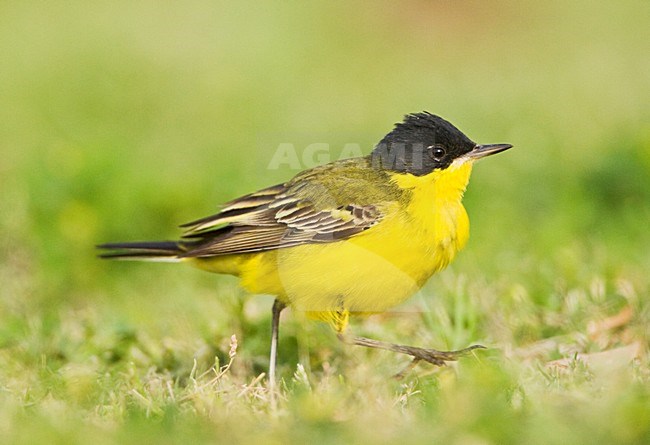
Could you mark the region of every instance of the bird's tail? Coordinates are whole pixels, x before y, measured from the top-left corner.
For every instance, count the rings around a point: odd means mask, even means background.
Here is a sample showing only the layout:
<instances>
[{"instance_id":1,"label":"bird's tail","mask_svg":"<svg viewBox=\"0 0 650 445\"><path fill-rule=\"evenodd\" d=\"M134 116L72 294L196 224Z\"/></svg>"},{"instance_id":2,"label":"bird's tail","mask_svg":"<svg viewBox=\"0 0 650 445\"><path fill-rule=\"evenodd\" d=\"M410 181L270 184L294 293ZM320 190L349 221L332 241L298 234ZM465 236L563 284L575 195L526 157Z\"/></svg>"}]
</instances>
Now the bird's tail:
<instances>
[{"instance_id":1,"label":"bird's tail","mask_svg":"<svg viewBox=\"0 0 650 445\"><path fill-rule=\"evenodd\" d=\"M132 242L110 243L98 245L97 248L103 251L99 256L99 258L129 260L156 261L168 261L175 262L181 260L180 255L186 251L183 247L182 243L171 241L152 241L148 242Z\"/></svg>"}]
</instances>

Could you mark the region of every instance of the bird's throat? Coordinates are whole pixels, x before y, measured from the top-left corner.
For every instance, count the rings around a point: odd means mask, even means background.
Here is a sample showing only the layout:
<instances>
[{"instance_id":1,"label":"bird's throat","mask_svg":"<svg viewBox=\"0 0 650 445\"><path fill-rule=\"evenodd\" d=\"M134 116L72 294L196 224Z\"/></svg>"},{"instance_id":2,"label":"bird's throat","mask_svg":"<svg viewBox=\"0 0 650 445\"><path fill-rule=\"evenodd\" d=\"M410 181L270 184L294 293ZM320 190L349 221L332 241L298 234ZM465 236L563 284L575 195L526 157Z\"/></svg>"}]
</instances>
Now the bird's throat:
<instances>
[{"instance_id":1,"label":"bird's throat","mask_svg":"<svg viewBox=\"0 0 650 445\"><path fill-rule=\"evenodd\" d=\"M472 161L466 161L449 167L443 170L435 170L427 175L421 176L417 176L409 174L396 174L392 175L391 180L402 189L411 190L411 200L419 201L418 204L423 204L422 200L428 202L435 206L440 206L451 203L460 203L467 186L472 170Z\"/></svg>"}]
</instances>

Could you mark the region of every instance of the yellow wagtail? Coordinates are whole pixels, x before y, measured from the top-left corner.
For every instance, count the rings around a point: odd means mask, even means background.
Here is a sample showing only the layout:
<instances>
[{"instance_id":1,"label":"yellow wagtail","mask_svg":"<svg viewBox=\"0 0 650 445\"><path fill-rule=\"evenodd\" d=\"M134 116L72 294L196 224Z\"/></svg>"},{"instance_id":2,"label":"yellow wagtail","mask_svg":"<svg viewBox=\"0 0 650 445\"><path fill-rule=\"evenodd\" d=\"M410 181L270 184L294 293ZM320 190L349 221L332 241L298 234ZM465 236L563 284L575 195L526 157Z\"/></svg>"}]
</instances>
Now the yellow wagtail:
<instances>
[{"instance_id":1,"label":"yellow wagtail","mask_svg":"<svg viewBox=\"0 0 650 445\"><path fill-rule=\"evenodd\" d=\"M512 148L509 144L477 145L449 122L427 112L409 115L381 140L368 156L337 161L301 172L289 181L241 197L225 204L219 213L184 225L185 230L181 241L109 243L97 247L109 250L100 256L107 258L183 261L207 271L238 276L248 292L276 295L272 310L272 332L269 378L274 381L280 313L286 306L331 324L342 340L358 345L391 350L439 365L459 357L480 345L457 351L442 351L388 343L361 337L350 338L342 335L350 315L381 313L403 302L423 286L430 276L447 266L469 237L469 219L461 202L475 160Z\"/></svg>"}]
</instances>

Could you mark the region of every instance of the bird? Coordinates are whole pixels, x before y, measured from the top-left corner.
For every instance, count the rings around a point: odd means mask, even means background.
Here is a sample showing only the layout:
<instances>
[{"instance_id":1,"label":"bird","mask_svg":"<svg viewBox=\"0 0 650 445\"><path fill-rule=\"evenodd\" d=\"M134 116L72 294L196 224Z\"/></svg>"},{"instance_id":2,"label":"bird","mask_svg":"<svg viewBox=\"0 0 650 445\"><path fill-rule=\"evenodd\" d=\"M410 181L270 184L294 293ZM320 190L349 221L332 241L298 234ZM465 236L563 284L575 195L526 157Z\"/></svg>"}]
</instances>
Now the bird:
<instances>
[{"instance_id":1,"label":"bird","mask_svg":"<svg viewBox=\"0 0 650 445\"><path fill-rule=\"evenodd\" d=\"M303 171L287 181L226 202L217 213L182 225L184 231L178 241L117 242L98 245L102 258L183 262L207 271L239 277L241 287L253 294L270 294L276 296L272 308L269 380L275 382L280 314L287 307L329 324L344 343L393 351L413 357L411 365L423 361L441 366L484 346L474 345L458 351L446 351L384 342L379 340L349 335L346 330L350 317L382 313L405 301L420 289L432 275L445 268L465 245L469 236L469 218L462 201L475 161L511 148L510 144L479 145L442 117L424 111L405 115L376 145L369 155L339 160Z\"/></svg>"}]
</instances>

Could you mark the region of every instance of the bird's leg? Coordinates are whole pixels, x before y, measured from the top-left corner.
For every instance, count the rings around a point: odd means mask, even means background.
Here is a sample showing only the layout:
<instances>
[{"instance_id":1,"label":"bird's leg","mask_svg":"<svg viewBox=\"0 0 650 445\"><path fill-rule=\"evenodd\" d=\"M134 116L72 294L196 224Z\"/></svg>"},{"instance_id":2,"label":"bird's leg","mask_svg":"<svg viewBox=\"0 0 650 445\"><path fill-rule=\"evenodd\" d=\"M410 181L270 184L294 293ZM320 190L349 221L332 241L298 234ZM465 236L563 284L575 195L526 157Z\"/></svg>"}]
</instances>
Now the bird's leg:
<instances>
[{"instance_id":1,"label":"bird's leg","mask_svg":"<svg viewBox=\"0 0 650 445\"><path fill-rule=\"evenodd\" d=\"M275 299L272 309L272 323L271 342L269 366L269 379L271 387L274 387L275 383L275 371L277 359L277 353L279 333L279 328L280 312L287 306L278 299Z\"/></svg>"},{"instance_id":2,"label":"bird's leg","mask_svg":"<svg viewBox=\"0 0 650 445\"><path fill-rule=\"evenodd\" d=\"M346 343L355 345L388 350L412 356L415 362L423 360L430 363L438 366L442 366L449 361L455 361L459 358L467 355L472 351L476 349L487 349L481 345L474 345L461 350L451 351L441 351L433 349L428 349L390 343L384 342L363 337L347 337L342 334L338 334L339 339Z\"/></svg>"}]
</instances>

